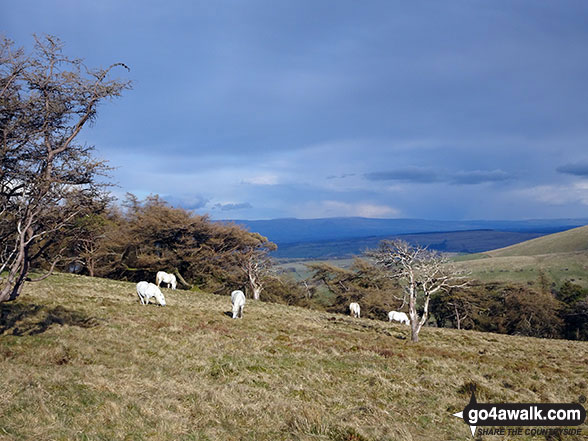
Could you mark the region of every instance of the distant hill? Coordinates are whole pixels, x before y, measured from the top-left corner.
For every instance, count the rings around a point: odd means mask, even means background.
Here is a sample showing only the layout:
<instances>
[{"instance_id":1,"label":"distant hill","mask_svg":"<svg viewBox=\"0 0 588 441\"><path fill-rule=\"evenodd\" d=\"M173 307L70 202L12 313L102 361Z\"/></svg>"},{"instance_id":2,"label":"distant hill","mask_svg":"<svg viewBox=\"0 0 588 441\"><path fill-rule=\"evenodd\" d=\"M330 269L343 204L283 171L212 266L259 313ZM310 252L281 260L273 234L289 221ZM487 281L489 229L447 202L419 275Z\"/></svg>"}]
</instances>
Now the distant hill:
<instances>
[{"instance_id":1,"label":"distant hill","mask_svg":"<svg viewBox=\"0 0 588 441\"><path fill-rule=\"evenodd\" d=\"M588 226L584 226L553 234L537 238L513 245L491 251L485 254L495 257L516 256L532 256L556 253L565 253L581 251L588 251Z\"/></svg>"},{"instance_id":2,"label":"distant hill","mask_svg":"<svg viewBox=\"0 0 588 441\"><path fill-rule=\"evenodd\" d=\"M367 249L376 248L382 240L401 239L413 244L416 244L440 251L452 253L478 253L504 246L514 244L541 236L543 233L517 232L506 232L490 230L475 230L473 231L461 231L409 234L326 241L308 242L301 242L290 244L280 244L278 250L271 254L275 257L281 259L318 259L347 258L361 254Z\"/></svg>"},{"instance_id":3,"label":"distant hill","mask_svg":"<svg viewBox=\"0 0 588 441\"><path fill-rule=\"evenodd\" d=\"M428 246L445 252L466 253L477 253L504 247L541 236L574 228L588 224L588 219L547 219L512 221L490 221L486 220L456 221L414 219L377 219L354 217L345 218L248 220L220 221L233 222L267 237L278 245L278 251L273 255L278 258L319 259L341 258L359 254L367 248L375 248L381 240L396 237L400 237L410 242Z\"/></svg>"},{"instance_id":4,"label":"distant hill","mask_svg":"<svg viewBox=\"0 0 588 441\"><path fill-rule=\"evenodd\" d=\"M462 221L431 220L417 219L378 219L355 217L343 218L299 219L245 220L232 220L228 221L241 225L252 231L260 233L279 245L288 243L311 242L390 236L404 234L485 230L492 230L508 232L526 232L548 234L581 226L588 224L588 218L578 219L548 219L509 221L476 220Z\"/></svg>"}]
</instances>

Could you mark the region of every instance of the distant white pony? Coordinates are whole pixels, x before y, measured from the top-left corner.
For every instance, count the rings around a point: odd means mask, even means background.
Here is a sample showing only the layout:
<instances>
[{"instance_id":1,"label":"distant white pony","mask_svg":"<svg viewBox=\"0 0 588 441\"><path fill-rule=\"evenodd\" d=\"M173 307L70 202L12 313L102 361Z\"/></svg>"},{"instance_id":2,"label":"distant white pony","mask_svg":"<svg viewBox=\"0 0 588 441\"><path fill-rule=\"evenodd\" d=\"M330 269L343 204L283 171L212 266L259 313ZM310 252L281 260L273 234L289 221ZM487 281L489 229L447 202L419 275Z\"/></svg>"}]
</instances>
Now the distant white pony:
<instances>
[{"instance_id":1,"label":"distant white pony","mask_svg":"<svg viewBox=\"0 0 588 441\"><path fill-rule=\"evenodd\" d=\"M240 290L236 290L231 293L231 299L233 314L233 319L238 318L243 318L243 311L245 303L246 302L244 293Z\"/></svg>"},{"instance_id":2,"label":"distant white pony","mask_svg":"<svg viewBox=\"0 0 588 441\"><path fill-rule=\"evenodd\" d=\"M159 287L154 284L144 281L140 281L142 282L137 283L136 289L142 305L147 305L149 302L151 297L154 297L161 306L166 306L166 302L164 297Z\"/></svg>"},{"instance_id":3,"label":"distant white pony","mask_svg":"<svg viewBox=\"0 0 588 441\"><path fill-rule=\"evenodd\" d=\"M159 287L162 282L168 285L168 288L174 289L175 290L177 285L176 276L173 274L167 273L163 271L159 271L156 275L156 285Z\"/></svg>"},{"instance_id":4,"label":"distant white pony","mask_svg":"<svg viewBox=\"0 0 588 441\"><path fill-rule=\"evenodd\" d=\"M358 303L354 302L351 302L349 306L350 313L353 317L358 318L360 317L360 307Z\"/></svg>"},{"instance_id":5,"label":"distant white pony","mask_svg":"<svg viewBox=\"0 0 588 441\"><path fill-rule=\"evenodd\" d=\"M406 313L403 312L391 311L388 314L389 322L394 321L398 322L402 324L409 325L410 321Z\"/></svg>"}]
</instances>

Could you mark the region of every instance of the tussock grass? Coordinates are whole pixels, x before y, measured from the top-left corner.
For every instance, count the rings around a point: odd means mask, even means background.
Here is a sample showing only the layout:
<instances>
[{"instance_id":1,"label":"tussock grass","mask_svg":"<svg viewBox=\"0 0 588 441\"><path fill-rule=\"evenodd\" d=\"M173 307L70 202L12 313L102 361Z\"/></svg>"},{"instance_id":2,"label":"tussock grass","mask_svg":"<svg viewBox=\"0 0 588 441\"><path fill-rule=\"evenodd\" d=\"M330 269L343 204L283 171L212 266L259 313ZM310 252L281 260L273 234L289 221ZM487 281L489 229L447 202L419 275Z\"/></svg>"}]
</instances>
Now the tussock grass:
<instances>
[{"instance_id":1,"label":"tussock grass","mask_svg":"<svg viewBox=\"0 0 588 441\"><path fill-rule=\"evenodd\" d=\"M479 401L502 402L571 402L588 393L588 342L537 339L432 328L423 329L420 343L410 344L405 326L248 300L242 321L229 318L230 298L183 291L164 290L169 307L139 305L134 284L60 274L37 284L29 284L18 301L0 305L0 391L0 440L365 440L471 440L466 424L451 415L468 404L471 384L476 386Z\"/></svg>"}]
</instances>

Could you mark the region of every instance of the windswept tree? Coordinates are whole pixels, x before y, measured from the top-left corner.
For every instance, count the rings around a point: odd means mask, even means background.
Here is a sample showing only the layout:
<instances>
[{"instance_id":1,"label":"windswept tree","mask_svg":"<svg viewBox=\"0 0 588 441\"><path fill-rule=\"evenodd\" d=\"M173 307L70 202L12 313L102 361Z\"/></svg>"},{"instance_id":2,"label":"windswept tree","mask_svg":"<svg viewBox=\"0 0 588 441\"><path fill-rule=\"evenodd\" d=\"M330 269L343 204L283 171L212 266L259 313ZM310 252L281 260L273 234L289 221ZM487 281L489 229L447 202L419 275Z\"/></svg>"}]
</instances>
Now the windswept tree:
<instances>
[{"instance_id":1,"label":"windswept tree","mask_svg":"<svg viewBox=\"0 0 588 441\"><path fill-rule=\"evenodd\" d=\"M352 264L347 268L341 268L325 262L318 262L306 264L307 268L313 272L310 281L314 290L327 289L332 295L332 304L328 306L328 311L340 313L348 313L349 302L360 302L363 316L376 319L387 319L387 314L390 309L395 309L400 303L392 293L397 293L399 289L397 282L388 278L386 272L365 259L355 258Z\"/></svg>"},{"instance_id":2,"label":"windswept tree","mask_svg":"<svg viewBox=\"0 0 588 441\"><path fill-rule=\"evenodd\" d=\"M272 264L269 253L276 250L277 246L266 238L258 233L250 233L248 240L249 244L244 247L240 253L240 267L247 278L247 283L254 299L259 300L265 284L269 277Z\"/></svg>"},{"instance_id":3,"label":"windswept tree","mask_svg":"<svg viewBox=\"0 0 588 441\"><path fill-rule=\"evenodd\" d=\"M233 289L250 287L254 295L259 296L263 288L270 262L267 254L277 246L258 233L252 233L235 224L211 221L207 215L199 215L179 207L171 206L157 195L151 195L142 200L129 193L123 204L125 208L120 218L113 216L114 229L108 228L95 257L99 257L98 273L112 278L137 281L142 280L153 280L158 270L175 274L183 288L204 290L216 293L230 293ZM101 232L100 225L90 225L97 228L96 234Z\"/></svg>"},{"instance_id":4,"label":"windswept tree","mask_svg":"<svg viewBox=\"0 0 588 441\"><path fill-rule=\"evenodd\" d=\"M440 291L454 287L465 286L467 282L464 276L454 269L446 257L436 252L420 246L414 246L402 240L395 240L391 241L382 241L377 249L370 251L367 254L388 271L390 277L398 280L403 288L402 305L408 303L409 315L411 330L411 340L417 343L419 334L429 316L429 307L431 296Z\"/></svg>"},{"instance_id":5,"label":"windswept tree","mask_svg":"<svg viewBox=\"0 0 588 441\"><path fill-rule=\"evenodd\" d=\"M21 49L16 49L13 42L4 37L0 44L0 245L0 271L8 272L0 280L0 302L15 299L20 293L34 260L50 247L54 234L72 226L72 221L102 192L97 177L107 171L106 163L93 157L93 148L75 141L82 129L96 119L98 105L107 99L120 96L131 83L110 78L111 71L118 66L127 67L119 63L104 69L88 69L80 59L69 58L62 53L63 44L55 36L35 37L35 48L29 56ZM55 264L60 257L58 252L50 266Z\"/></svg>"}]
</instances>

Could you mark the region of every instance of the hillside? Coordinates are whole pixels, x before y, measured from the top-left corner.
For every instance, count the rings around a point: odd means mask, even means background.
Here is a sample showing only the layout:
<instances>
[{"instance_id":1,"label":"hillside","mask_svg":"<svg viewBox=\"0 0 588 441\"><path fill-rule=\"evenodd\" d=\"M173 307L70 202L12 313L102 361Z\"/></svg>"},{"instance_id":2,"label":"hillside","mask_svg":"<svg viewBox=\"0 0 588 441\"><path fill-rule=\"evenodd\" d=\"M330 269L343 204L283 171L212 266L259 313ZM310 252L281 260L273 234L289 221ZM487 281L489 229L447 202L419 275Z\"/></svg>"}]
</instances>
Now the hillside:
<instances>
[{"instance_id":1,"label":"hillside","mask_svg":"<svg viewBox=\"0 0 588 441\"><path fill-rule=\"evenodd\" d=\"M457 266L472 272L472 277L485 282L503 281L536 284L542 274L547 276L549 282L558 286L567 280L584 287L588 287L588 225L573 229L537 238L507 247L479 254L468 256L462 256Z\"/></svg>"},{"instance_id":2,"label":"hillside","mask_svg":"<svg viewBox=\"0 0 588 441\"><path fill-rule=\"evenodd\" d=\"M537 339L432 328L423 329L418 345L407 341L408 329L402 325L317 312L299 308L249 301L245 308L245 319L233 320L226 315L230 308L229 298L201 293L164 290L168 307L140 306L131 283L59 274L37 284L27 284L23 295L15 302L0 305L0 391L0 439L5 440L342 440L470 440L469 427L450 414L462 410L469 401L469 384L476 384L479 402L570 402L587 395L588 342ZM517 440L533 439L522 435Z\"/></svg>"},{"instance_id":3,"label":"hillside","mask_svg":"<svg viewBox=\"0 0 588 441\"><path fill-rule=\"evenodd\" d=\"M588 225L530 240L517 244L503 248L498 249L485 253L493 257L518 256L532 256L548 254L588 251Z\"/></svg>"}]
</instances>

